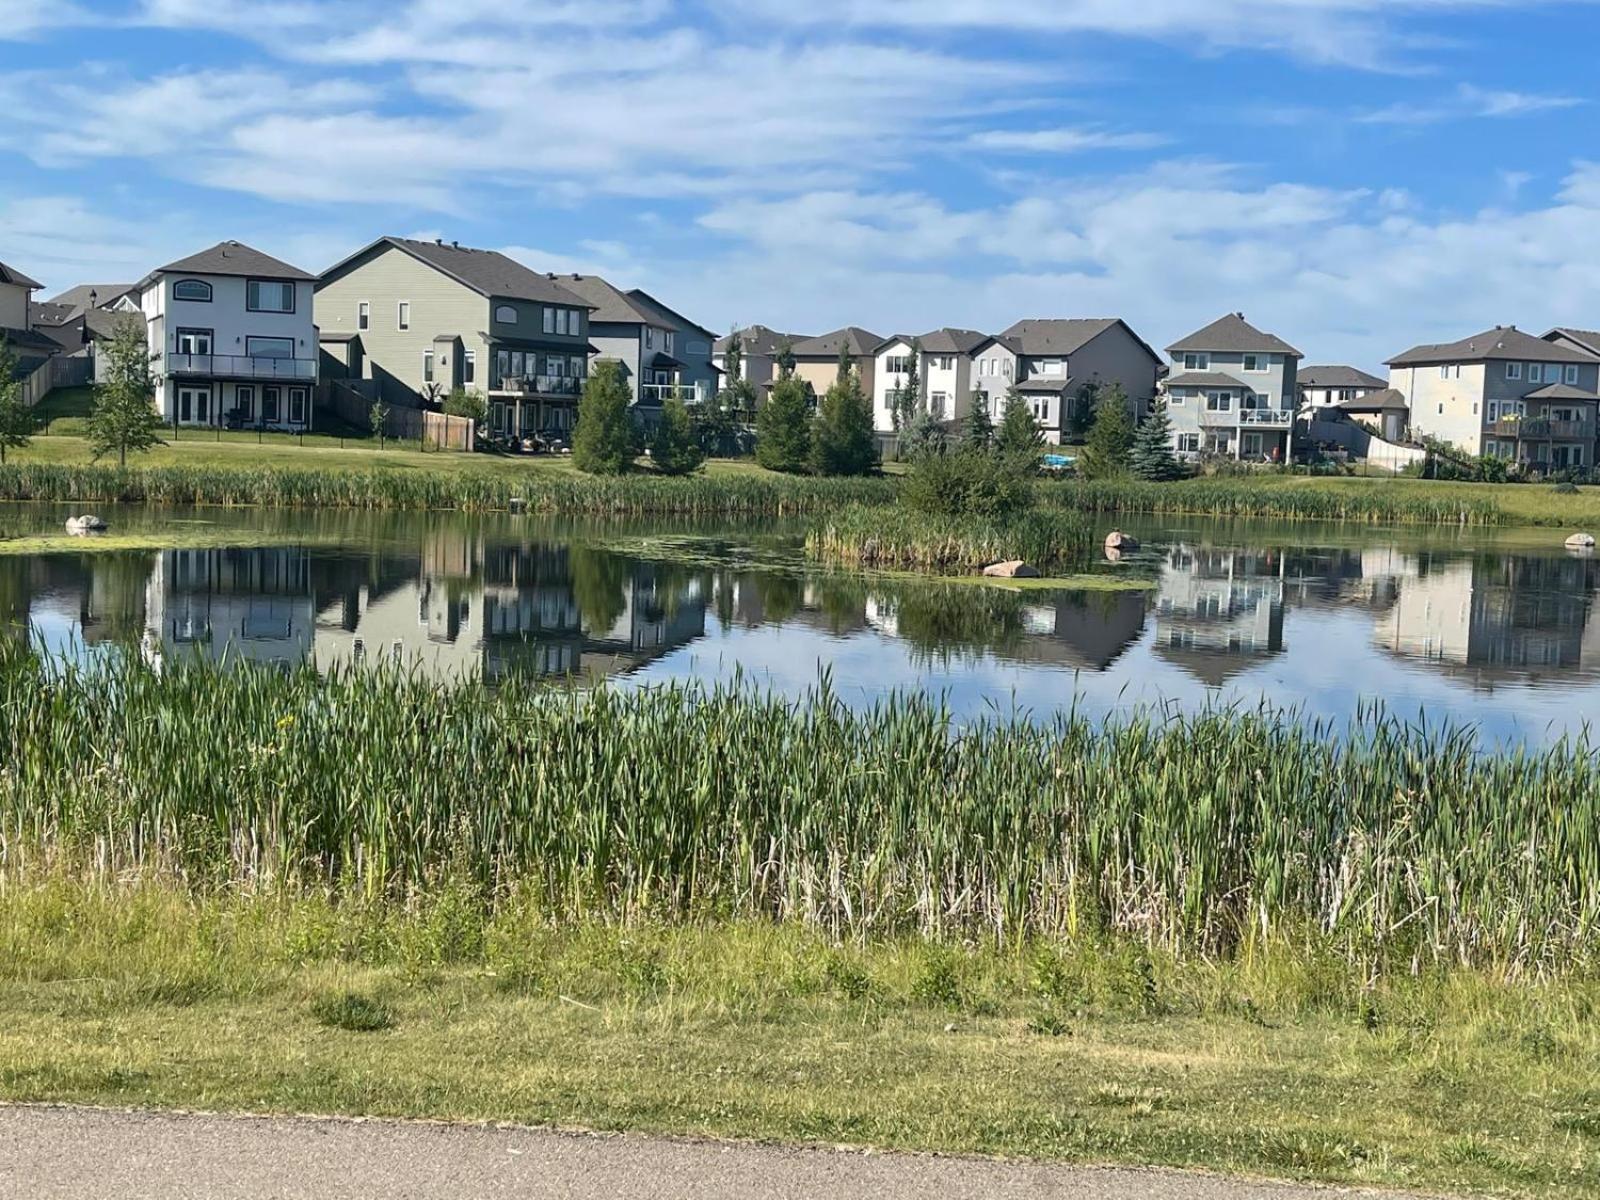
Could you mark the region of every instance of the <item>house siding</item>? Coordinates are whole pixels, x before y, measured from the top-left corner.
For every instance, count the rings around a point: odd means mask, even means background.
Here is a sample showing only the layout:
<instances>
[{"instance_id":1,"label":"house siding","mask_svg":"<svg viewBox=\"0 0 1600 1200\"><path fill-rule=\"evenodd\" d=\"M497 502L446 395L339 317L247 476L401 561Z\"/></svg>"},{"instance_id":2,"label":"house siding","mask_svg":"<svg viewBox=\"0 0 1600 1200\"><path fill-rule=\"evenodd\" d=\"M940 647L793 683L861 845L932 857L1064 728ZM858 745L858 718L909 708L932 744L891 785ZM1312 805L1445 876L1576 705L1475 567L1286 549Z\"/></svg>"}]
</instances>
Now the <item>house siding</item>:
<instances>
[{"instance_id":1,"label":"house siding","mask_svg":"<svg viewBox=\"0 0 1600 1200\"><path fill-rule=\"evenodd\" d=\"M23 330L28 329L29 303L30 293L28 289L11 284L0 284L0 328Z\"/></svg>"}]
</instances>

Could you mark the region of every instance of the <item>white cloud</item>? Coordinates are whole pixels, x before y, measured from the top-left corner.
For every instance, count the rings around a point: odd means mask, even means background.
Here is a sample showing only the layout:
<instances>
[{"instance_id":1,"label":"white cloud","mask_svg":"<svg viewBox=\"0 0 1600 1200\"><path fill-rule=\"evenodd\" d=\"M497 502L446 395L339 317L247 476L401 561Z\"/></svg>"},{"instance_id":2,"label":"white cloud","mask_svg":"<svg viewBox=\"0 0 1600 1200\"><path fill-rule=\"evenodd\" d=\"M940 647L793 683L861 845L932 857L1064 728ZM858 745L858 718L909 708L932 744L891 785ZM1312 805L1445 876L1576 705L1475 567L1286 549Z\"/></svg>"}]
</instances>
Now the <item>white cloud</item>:
<instances>
[{"instance_id":1,"label":"white cloud","mask_svg":"<svg viewBox=\"0 0 1600 1200\"><path fill-rule=\"evenodd\" d=\"M90 17L80 6L68 0L0 0L0 40L24 40L84 23Z\"/></svg>"},{"instance_id":2,"label":"white cloud","mask_svg":"<svg viewBox=\"0 0 1600 1200\"><path fill-rule=\"evenodd\" d=\"M1118 133L1091 127L1058 127L1038 130L993 129L969 135L968 144L979 149L1030 154L1065 154L1104 149L1148 149L1166 144L1171 139L1159 134L1135 132Z\"/></svg>"},{"instance_id":3,"label":"white cloud","mask_svg":"<svg viewBox=\"0 0 1600 1200\"><path fill-rule=\"evenodd\" d=\"M1420 126L1461 119L1516 117L1576 107L1586 103L1583 99L1571 96L1482 89L1470 84L1461 84L1452 96L1428 103L1399 103L1358 115L1356 119L1363 123Z\"/></svg>"}]
</instances>

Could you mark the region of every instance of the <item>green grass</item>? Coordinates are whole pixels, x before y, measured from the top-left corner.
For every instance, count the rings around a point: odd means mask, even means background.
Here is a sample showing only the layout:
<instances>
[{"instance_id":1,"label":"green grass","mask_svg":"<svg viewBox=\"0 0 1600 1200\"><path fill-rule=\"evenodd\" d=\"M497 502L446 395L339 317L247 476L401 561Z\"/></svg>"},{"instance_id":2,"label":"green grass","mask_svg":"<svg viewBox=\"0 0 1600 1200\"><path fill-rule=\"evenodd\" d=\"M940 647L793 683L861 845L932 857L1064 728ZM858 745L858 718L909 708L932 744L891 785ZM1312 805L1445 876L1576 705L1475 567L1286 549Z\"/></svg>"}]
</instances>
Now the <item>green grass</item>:
<instances>
[{"instance_id":1,"label":"green grass","mask_svg":"<svg viewBox=\"0 0 1600 1200\"><path fill-rule=\"evenodd\" d=\"M1085 566L1095 537L1087 518L1076 512L1032 510L999 520L931 515L896 506L854 504L821 518L805 538L808 557L829 566L883 570L907 570L949 574L970 574L993 562L1020 559L1042 571Z\"/></svg>"},{"instance_id":2,"label":"green grass","mask_svg":"<svg viewBox=\"0 0 1600 1200\"><path fill-rule=\"evenodd\" d=\"M0 1098L28 1101L482 1120L1182 1167L1338 1183L1549 1197L1591 1196L1600 1185L1597 986L1593 981L1534 984L1457 968L1377 981L1310 946L1265 946L1232 961L1181 960L1090 939L941 948L918 941L839 942L786 925L718 922L674 926L559 923L512 900L488 918L450 889L402 906L234 892L200 900L167 878L85 884L44 868L30 879L12 870L0 895Z\"/></svg>"}]
</instances>

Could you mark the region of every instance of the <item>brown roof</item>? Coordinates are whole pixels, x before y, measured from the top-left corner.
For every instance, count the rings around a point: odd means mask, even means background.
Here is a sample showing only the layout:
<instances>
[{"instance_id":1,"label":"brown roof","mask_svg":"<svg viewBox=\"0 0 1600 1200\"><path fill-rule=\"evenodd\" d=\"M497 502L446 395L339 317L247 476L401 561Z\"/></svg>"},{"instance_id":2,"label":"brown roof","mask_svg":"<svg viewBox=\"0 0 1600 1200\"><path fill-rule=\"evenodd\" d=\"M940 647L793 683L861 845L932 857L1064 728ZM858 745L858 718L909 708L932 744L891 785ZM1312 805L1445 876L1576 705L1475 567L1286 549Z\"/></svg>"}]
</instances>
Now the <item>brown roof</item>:
<instances>
[{"instance_id":1,"label":"brown roof","mask_svg":"<svg viewBox=\"0 0 1600 1200\"><path fill-rule=\"evenodd\" d=\"M42 285L19 271L0 262L0 283L18 286L28 289L40 289Z\"/></svg>"},{"instance_id":2,"label":"brown roof","mask_svg":"<svg viewBox=\"0 0 1600 1200\"><path fill-rule=\"evenodd\" d=\"M1238 389L1248 391L1253 390L1250 386L1238 379L1223 372L1209 371L1204 372L1197 371L1179 374L1164 381L1168 387L1210 387Z\"/></svg>"},{"instance_id":3,"label":"brown roof","mask_svg":"<svg viewBox=\"0 0 1600 1200\"><path fill-rule=\"evenodd\" d=\"M1301 357L1300 352L1277 336L1266 333L1249 324L1240 313L1231 313L1169 346L1167 352L1174 354L1191 351L1206 351L1226 353L1278 353L1297 358Z\"/></svg>"},{"instance_id":4,"label":"brown roof","mask_svg":"<svg viewBox=\"0 0 1600 1200\"><path fill-rule=\"evenodd\" d=\"M992 340L988 335L972 330L944 327L916 337L912 335L899 334L885 339L874 348L874 352L880 352L895 342L903 342L909 346L915 340L922 352L940 354L968 354Z\"/></svg>"},{"instance_id":5,"label":"brown roof","mask_svg":"<svg viewBox=\"0 0 1600 1200\"><path fill-rule=\"evenodd\" d=\"M1579 388L1560 383L1545 386L1525 394L1524 399L1541 400L1554 400L1600 402L1600 394L1583 390Z\"/></svg>"},{"instance_id":6,"label":"brown roof","mask_svg":"<svg viewBox=\"0 0 1600 1200\"><path fill-rule=\"evenodd\" d=\"M1386 381L1353 367L1342 365L1317 365L1302 367L1297 372L1297 382L1303 387L1330 388L1356 388L1379 389L1387 387Z\"/></svg>"},{"instance_id":7,"label":"brown roof","mask_svg":"<svg viewBox=\"0 0 1600 1200\"><path fill-rule=\"evenodd\" d=\"M1585 349L1600 357L1600 331L1593 331L1567 327L1558 327L1546 333L1541 340L1550 341L1559 336L1577 342Z\"/></svg>"},{"instance_id":8,"label":"brown roof","mask_svg":"<svg viewBox=\"0 0 1600 1200\"><path fill-rule=\"evenodd\" d=\"M560 284L556 276L535 272L521 263L497 251L477 249L440 241L424 241L384 236L326 270L319 279L319 286L374 250L387 246L400 250L485 297L529 301L589 309L595 308L588 300Z\"/></svg>"},{"instance_id":9,"label":"brown roof","mask_svg":"<svg viewBox=\"0 0 1600 1200\"><path fill-rule=\"evenodd\" d=\"M1120 318L1073 319L1027 319L1016 322L994 340L1017 352L1030 356L1071 355L1109 330L1121 326L1158 363L1161 357Z\"/></svg>"},{"instance_id":10,"label":"brown roof","mask_svg":"<svg viewBox=\"0 0 1600 1200\"><path fill-rule=\"evenodd\" d=\"M1358 413L1373 413L1397 411L1409 411L1409 406L1403 394L1399 390L1386 388L1346 401L1341 402L1335 406L1345 412Z\"/></svg>"},{"instance_id":11,"label":"brown roof","mask_svg":"<svg viewBox=\"0 0 1600 1200\"><path fill-rule=\"evenodd\" d=\"M1535 337L1510 326L1497 327L1455 342L1418 345L1388 361L1389 366L1408 366L1450 363L1508 360L1549 361L1568 363L1595 363L1597 359L1595 355Z\"/></svg>"},{"instance_id":12,"label":"brown roof","mask_svg":"<svg viewBox=\"0 0 1600 1200\"><path fill-rule=\"evenodd\" d=\"M837 358L842 346L847 346L852 356L863 357L872 355L883 340L880 336L859 327L849 326L826 334L796 342L791 349L797 358Z\"/></svg>"},{"instance_id":13,"label":"brown roof","mask_svg":"<svg viewBox=\"0 0 1600 1200\"><path fill-rule=\"evenodd\" d=\"M766 357L776 354L786 340L795 343L809 339L808 335L786 334L758 324L739 330L743 354ZM713 347L718 354L727 350L732 334L717 339Z\"/></svg>"},{"instance_id":14,"label":"brown roof","mask_svg":"<svg viewBox=\"0 0 1600 1200\"><path fill-rule=\"evenodd\" d=\"M167 272L267 278L300 281L313 281L315 276L237 241L225 241L208 249L158 268L152 275Z\"/></svg>"},{"instance_id":15,"label":"brown roof","mask_svg":"<svg viewBox=\"0 0 1600 1200\"><path fill-rule=\"evenodd\" d=\"M48 303L67 306L77 312L89 308L91 295L94 297L94 304L99 307L108 306L135 289L136 284L111 283L107 284L80 284L48 299Z\"/></svg>"}]
</instances>

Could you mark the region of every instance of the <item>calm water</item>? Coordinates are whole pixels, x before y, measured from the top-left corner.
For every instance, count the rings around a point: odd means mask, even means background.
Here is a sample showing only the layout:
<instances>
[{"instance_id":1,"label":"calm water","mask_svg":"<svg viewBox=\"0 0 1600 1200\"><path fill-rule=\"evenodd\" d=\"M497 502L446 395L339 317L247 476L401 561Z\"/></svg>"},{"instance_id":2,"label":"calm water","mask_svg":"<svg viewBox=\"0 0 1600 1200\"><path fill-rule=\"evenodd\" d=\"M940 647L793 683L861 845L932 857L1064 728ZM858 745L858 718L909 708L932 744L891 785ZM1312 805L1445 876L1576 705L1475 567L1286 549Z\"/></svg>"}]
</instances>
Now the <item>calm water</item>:
<instances>
[{"instance_id":1,"label":"calm water","mask_svg":"<svg viewBox=\"0 0 1600 1200\"><path fill-rule=\"evenodd\" d=\"M805 574L793 529L716 529L628 525L597 527L509 517L315 515L118 510L115 532L167 531L198 522L301 539L291 547L0 557L0 620L30 631L47 653L92 655L110 643L138 647L152 662L189 652L322 667L402 656L444 676L472 672L492 681L513 672L637 683L743 678L796 695L828 671L839 695L863 703L907 687L945 693L957 714L1077 706L1095 712L1155 704L1270 703L1341 721L1374 699L1401 716L1476 723L1488 740L1541 742L1600 720L1600 560L1568 554L1555 533L1479 534L1146 520L1127 524L1146 544L1130 562L1101 568L1152 582L1148 592L1008 593L963 586L876 582ZM66 510L11 505L0 510L0 535L58 530Z\"/></svg>"}]
</instances>

